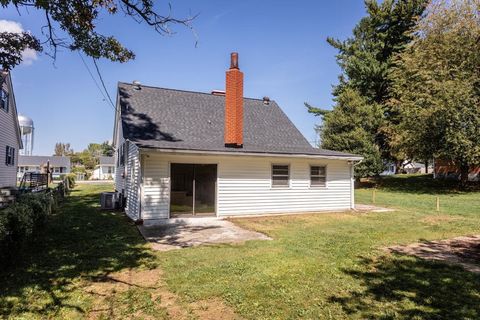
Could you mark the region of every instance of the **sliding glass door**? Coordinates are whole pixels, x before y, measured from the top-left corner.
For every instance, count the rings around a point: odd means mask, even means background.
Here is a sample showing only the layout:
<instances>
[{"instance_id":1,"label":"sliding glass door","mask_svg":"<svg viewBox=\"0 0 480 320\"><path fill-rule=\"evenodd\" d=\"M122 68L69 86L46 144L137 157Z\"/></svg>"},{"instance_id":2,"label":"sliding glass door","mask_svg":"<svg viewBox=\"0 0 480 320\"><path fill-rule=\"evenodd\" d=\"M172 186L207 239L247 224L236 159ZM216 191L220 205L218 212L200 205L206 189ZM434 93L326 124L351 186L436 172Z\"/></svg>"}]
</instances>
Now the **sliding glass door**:
<instances>
[{"instance_id":1,"label":"sliding glass door","mask_svg":"<svg viewBox=\"0 0 480 320\"><path fill-rule=\"evenodd\" d=\"M173 163L170 170L171 176L171 185L170 208L171 216L198 215L215 215L216 190L217 168L217 164L181 164Z\"/></svg>"}]
</instances>

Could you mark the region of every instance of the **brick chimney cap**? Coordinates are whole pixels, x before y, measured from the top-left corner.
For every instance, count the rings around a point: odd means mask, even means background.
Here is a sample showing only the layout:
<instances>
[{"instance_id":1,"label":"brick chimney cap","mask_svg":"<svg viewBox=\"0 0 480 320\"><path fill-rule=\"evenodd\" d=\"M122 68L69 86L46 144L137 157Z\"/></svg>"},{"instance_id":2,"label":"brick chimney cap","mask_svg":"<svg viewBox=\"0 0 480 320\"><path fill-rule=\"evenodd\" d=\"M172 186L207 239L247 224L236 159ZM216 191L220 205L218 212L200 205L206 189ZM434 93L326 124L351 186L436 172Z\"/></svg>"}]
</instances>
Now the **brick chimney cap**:
<instances>
[{"instance_id":1,"label":"brick chimney cap","mask_svg":"<svg viewBox=\"0 0 480 320\"><path fill-rule=\"evenodd\" d=\"M239 69L238 57L238 53L236 52L232 52L231 55L231 62L230 69Z\"/></svg>"}]
</instances>

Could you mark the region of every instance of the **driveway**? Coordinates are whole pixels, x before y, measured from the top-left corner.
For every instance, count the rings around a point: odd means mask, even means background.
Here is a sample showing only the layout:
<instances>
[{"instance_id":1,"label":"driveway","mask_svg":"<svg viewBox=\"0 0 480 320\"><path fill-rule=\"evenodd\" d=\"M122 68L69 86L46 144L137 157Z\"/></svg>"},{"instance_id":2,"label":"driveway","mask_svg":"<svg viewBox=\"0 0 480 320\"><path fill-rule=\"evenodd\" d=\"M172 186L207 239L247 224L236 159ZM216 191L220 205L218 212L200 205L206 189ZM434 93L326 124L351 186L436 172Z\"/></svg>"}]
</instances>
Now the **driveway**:
<instances>
[{"instance_id":1,"label":"driveway","mask_svg":"<svg viewBox=\"0 0 480 320\"><path fill-rule=\"evenodd\" d=\"M143 225L139 225L138 228L144 238L151 243L154 250L165 251L190 247L201 245L206 245L228 243L241 243L251 240L271 240L271 238L261 233L244 229L237 226L230 221L213 218L184 218L180 219L175 219L151 221L145 221Z\"/></svg>"}]
</instances>

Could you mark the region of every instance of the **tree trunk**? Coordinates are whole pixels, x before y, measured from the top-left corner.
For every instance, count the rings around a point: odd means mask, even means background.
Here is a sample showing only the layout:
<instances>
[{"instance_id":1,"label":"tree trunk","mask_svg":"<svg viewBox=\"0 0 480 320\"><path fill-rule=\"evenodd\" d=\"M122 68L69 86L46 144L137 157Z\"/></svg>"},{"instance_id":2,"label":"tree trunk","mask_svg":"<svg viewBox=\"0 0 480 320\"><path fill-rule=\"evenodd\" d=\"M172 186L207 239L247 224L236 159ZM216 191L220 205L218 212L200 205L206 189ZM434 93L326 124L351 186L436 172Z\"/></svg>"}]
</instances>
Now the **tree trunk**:
<instances>
[{"instance_id":1,"label":"tree trunk","mask_svg":"<svg viewBox=\"0 0 480 320\"><path fill-rule=\"evenodd\" d=\"M460 183L462 187L464 187L466 186L468 182L469 166L468 164L461 164L460 169Z\"/></svg>"},{"instance_id":2,"label":"tree trunk","mask_svg":"<svg viewBox=\"0 0 480 320\"><path fill-rule=\"evenodd\" d=\"M427 160L426 159L424 163L425 165L425 173L428 174L429 173L428 170L429 161Z\"/></svg>"}]
</instances>

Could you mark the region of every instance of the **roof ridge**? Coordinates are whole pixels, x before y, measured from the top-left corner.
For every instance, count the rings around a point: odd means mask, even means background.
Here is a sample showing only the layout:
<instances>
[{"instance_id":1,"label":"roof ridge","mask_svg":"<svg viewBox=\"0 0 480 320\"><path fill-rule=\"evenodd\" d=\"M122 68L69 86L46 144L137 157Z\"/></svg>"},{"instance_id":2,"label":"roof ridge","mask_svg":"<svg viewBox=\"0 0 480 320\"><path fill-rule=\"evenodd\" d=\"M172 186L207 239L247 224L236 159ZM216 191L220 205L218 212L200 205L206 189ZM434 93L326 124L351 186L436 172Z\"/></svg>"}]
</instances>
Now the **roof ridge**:
<instances>
[{"instance_id":1,"label":"roof ridge","mask_svg":"<svg viewBox=\"0 0 480 320\"><path fill-rule=\"evenodd\" d=\"M204 94L205 95L218 97L219 96L221 97L222 95L214 95L210 93L206 92L189 90L183 89L169 88L157 86L155 86L140 84L141 87L145 87L149 88L158 89L164 90L181 92L190 93ZM258 101L263 101L263 98L259 98L243 97L243 99L253 100ZM118 84L122 84L130 86L134 86L134 84L121 81L119 81ZM275 100L270 99L270 103L274 102L276 104Z\"/></svg>"}]
</instances>

